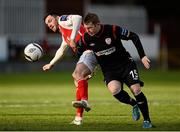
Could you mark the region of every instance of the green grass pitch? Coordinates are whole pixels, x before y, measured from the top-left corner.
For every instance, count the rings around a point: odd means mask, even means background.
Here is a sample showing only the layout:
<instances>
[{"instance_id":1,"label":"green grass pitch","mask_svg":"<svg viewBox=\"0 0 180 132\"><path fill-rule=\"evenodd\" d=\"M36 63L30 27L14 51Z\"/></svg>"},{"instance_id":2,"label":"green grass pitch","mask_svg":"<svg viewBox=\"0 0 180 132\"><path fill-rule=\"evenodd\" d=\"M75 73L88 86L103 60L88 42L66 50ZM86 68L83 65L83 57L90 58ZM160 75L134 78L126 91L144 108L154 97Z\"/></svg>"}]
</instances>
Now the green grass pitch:
<instances>
[{"instance_id":1,"label":"green grass pitch","mask_svg":"<svg viewBox=\"0 0 180 132\"><path fill-rule=\"evenodd\" d=\"M52 72L29 73L23 74L19 73L9 74L0 74L0 130L4 131L7 130L14 130L35 131L33 130L42 131L40 130L46 131L50 130L53 131L57 130L62 131L124 131L144 131L148 129L142 129L142 118L138 121L133 121L131 115L132 107L120 103L114 99L107 89L102 80L103 80L101 72L97 72L95 76L89 81L89 101L92 107L92 111L84 113L84 121L82 126L76 126L69 124L75 116L75 111L70 102L75 99L75 90L71 76L71 72ZM149 101L149 108L152 121L155 127L147 130L154 131L164 130L169 131L180 131L180 71L165 72L148 70L150 71L140 71L140 77L145 83L143 90ZM125 87L123 88L129 92L129 88Z\"/></svg>"}]
</instances>

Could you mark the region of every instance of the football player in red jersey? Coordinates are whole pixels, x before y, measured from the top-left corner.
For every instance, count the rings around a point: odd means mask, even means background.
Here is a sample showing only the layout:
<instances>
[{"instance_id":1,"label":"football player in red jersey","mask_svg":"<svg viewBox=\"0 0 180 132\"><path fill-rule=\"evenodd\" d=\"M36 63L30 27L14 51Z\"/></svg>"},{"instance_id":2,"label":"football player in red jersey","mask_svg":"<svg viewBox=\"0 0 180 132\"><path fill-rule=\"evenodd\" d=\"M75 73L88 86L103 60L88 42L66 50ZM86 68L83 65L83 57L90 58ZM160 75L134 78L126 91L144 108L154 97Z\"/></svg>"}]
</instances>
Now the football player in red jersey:
<instances>
[{"instance_id":1,"label":"football player in red jersey","mask_svg":"<svg viewBox=\"0 0 180 132\"><path fill-rule=\"evenodd\" d=\"M77 44L80 42L82 34L84 34L85 30L82 24L82 17L79 15L63 15L59 16L55 14L49 14L44 17L45 24L55 33L58 29L62 36L62 40L61 44L54 57L50 62L50 63L44 65L43 68L44 71L50 70L63 56L65 53L68 47L71 47L75 54L76 53L78 52L77 48ZM77 107L75 119L73 120L72 124L79 125L83 124L82 123L83 112L84 110L88 111L91 109L89 104L88 103L88 83L87 81L93 72L95 67L96 67L97 63L96 59L92 51L88 50L86 50L80 56L79 60L76 65L76 67L72 75L74 79L74 81L76 88L76 101L71 102L76 109Z\"/></svg>"}]
</instances>

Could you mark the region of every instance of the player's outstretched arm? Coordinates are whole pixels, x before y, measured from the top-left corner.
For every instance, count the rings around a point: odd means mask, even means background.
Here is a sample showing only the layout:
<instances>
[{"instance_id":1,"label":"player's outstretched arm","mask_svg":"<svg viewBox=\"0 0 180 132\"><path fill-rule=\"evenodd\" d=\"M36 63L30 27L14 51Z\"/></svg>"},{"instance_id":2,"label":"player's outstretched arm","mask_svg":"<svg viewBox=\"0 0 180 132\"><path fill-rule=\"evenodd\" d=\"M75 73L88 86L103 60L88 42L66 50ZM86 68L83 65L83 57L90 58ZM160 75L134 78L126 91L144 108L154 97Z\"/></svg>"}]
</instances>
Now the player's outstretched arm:
<instances>
[{"instance_id":1,"label":"player's outstretched arm","mask_svg":"<svg viewBox=\"0 0 180 132\"><path fill-rule=\"evenodd\" d=\"M146 56L144 56L141 60L145 68L148 69L150 68L150 59Z\"/></svg>"},{"instance_id":2,"label":"player's outstretched arm","mask_svg":"<svg viewBox=\"0 0 180 132\"><path fill-rule=\"evenodd\" d=\"M63 57L68 46L67 45L64 41L63 41L60 47L56 52L56 53L54 57L50 62L49 64L44 65L42 69L45 71L49 70L54 66L56 62L63 58Z\"/></svg>"},{"instance_id":3,"label":"player's outstretched arm","mask_svg":"<svg viewBox=\"0 0 180 132\"><path fill-rule=\"evenodd\" d=\"M150 67L150 58L149 60L147 56L146 56L142 45L138 35L136 33L132 32L130 32L129 37L131 39L137 50L143 64L146 69L149 69Z\"/></svg>"}]
</instances>

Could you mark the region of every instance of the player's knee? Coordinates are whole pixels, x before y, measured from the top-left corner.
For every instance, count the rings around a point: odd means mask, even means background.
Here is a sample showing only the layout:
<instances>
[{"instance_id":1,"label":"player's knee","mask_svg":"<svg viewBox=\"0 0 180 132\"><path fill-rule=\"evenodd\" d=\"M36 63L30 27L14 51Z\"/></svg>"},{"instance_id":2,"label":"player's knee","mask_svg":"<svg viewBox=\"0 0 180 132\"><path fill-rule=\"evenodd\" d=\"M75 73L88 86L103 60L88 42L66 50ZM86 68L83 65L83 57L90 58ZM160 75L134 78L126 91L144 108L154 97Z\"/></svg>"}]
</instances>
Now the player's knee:
<instances>
[{"instance_id":1,"label":"player's knee","mask_svg":"<svg viewBox=\"0 0 180 132\"><path fill-rule=\"evenodd\" d=\"M115 95L121 91L121 87L122 87L120 82L115 80L111 81L110 81L107 86L108 86L109 91L113 94L111 95Z\"/></svg>"},{"instance_id":2,"label":"player's knee","mask_svg":"<svg viewBox=\"0 0 180 132\"><path fill-rule=\"evenodd\" d=\"M83 71L77 70L75 70L72 75L72 76L75 80L79 80L84 79L83 75Z\"/></svg>"},{"instance_id":3,"label":"player's knee","mask_svg":"<svg viewBox=\"0 0 180 132\"><path fill-rule=\"evenodd\" d=\"M75 70L72 75L75 80L83 80L81 79L87 80L88 79L88 75L92 74L91 73L91 71L85 66L83 65L85 64L81 64L77 65Z\"/></svg>"},{"instance_id":4,"label":"player's knee","mask_svg":"<svg viewBox=\"0 0 180 132\"><path fill-rule=\"evenodd\" d=\"M72 76L75 80L79 80L79 72L75 70L72 75Z\"/></svg>"},{"instance_id":5,"label":"player's knee","mask_svg":"<svg viewBox=\"0 0 180 132\"><path fill-rule=\"evenodd\" d=\"M139 89L135 90L133 92L134 95L137 95L142 91Z\"/></svg>"},{"instance_id":6,"label":"player's knee","mask_svg":"<svg viewBox=\"0 0 180 132\"><path fill-rule=\"evenodd\" d=\"M108 88L112 95L115 95L121 91L121 88L117 87L110 87Z\"/></svg>"},{"instance_id":7,"label":"player's knee","mask_svg":"<svg viewBox=\"0 0 180 132\"><path fill-rule=\"evenodd\" d=\"M74 71L72 74L73 79L74 78L75 79L76 78L75 73Z\"/></svg>"},{"instance_id":8,"label":"player's knee","mask_svg":"<svg viewBox=\"0 0 180 132\"><path fill-rule=\"evenodd\" d=\"M141 91L141 87L137 85L138 86L133 86L132 85L131 90L134 95L138 95Z\"/></svg>"}]
</instances>

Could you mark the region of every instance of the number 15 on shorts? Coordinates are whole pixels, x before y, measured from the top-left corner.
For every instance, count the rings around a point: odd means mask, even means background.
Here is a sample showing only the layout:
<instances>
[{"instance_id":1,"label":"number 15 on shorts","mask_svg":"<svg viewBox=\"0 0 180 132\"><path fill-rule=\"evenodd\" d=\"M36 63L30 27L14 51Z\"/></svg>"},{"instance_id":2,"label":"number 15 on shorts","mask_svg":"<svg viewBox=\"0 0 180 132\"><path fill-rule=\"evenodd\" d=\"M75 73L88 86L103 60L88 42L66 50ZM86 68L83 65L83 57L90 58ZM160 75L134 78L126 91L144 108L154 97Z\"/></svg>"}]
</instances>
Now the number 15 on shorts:
<instances>
[{"instance_id":1,"label":"number 15 on shorts","mask_svg":"<svg viewBox=\"0 0 180 132\"><path fill-rule=\"evenodd\" d=\"M133 69L135 70L132 70L128 73L132 76L133 80L138 80L138 74L137 70Z\"/></svg>"}]
</instances>

